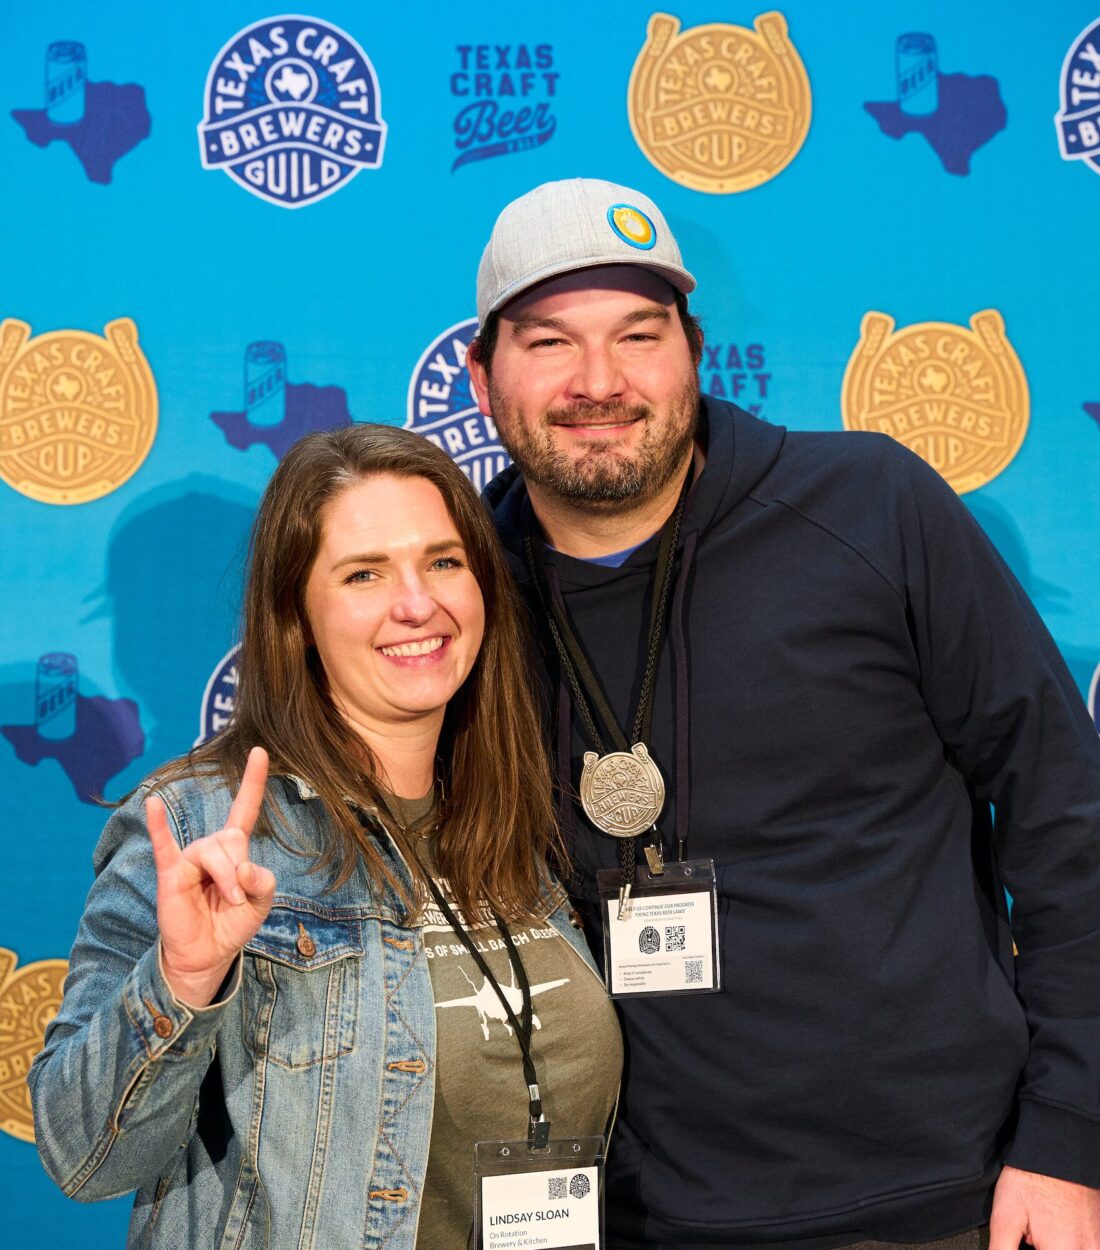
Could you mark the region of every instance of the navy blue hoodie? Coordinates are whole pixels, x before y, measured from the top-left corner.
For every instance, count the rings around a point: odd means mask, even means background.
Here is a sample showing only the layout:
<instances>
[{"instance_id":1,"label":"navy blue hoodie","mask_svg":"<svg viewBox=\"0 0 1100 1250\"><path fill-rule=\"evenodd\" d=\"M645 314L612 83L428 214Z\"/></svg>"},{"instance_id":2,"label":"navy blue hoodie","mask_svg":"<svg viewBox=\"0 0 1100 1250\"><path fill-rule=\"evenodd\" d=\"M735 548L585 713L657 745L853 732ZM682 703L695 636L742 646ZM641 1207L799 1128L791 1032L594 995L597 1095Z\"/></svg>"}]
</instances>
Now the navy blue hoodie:
<instances>
[{"instance_id":1,"label":"navy blue hoodie","mask_svg":"<svg viewBox=\"0 0 1100 1250\"><path fill-rule=\"evenodd\" d=\"M724 403L705 399L699 425L707 461L687 503L674 577L677 594L657 681L652 749L669 789L662 825L670 852L679 802L691 857L712 857L717 865L722 992L621 1002L627 1061L625 1087L609 1164L608 1234L658 1244L821 1249L869 1238L919 1242L984 1223L1001 1162L1100 1187L1100 742L1055 646L1024 594L968 512L938 474L887 436L783 431ZM580 638L624 727L630 725L640 684L656 539L612 569L544 550ZM616 865L616 845L573 808L569 824L577 871L572 885L595 952L603 951L594 870ZM522 590L534 602L520 553L530 507L522 478L511 468L485 491ZM557 661L534 612L565 780L576 787L587 741L561 690ZM677 713L691 736L675 750ZM1011 929L1004 889L1014 897Z\"/></svg>"}]
</instances>

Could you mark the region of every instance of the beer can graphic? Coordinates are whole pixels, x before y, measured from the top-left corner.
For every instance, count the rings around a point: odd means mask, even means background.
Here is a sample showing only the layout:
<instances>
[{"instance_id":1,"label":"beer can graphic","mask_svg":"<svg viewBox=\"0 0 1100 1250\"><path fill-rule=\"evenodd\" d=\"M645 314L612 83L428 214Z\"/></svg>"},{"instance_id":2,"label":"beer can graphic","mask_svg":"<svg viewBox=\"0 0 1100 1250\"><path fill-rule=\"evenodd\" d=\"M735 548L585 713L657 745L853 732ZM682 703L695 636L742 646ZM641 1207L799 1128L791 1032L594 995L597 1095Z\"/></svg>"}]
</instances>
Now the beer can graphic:
<instances>
[{"instance_id":1,"label":"beer can graphic","mask_svg":"<svg viewBox=\"0 0 1100 1250\"><path fill-rule=\"evenodd\" d=\"M278 426L284 421L286 409L286 353L283 344L275 341L257 341L248 345L245 354L245 411L250 424L262 426Z\"/></svg>"},{"instance_id":2,"label":"beer can graphic","mask_svg":"<svg viewBox=\"0 0 1100 1250\"><path fill-rule=\"evenodd\" d=\"M75 656L67 653L46 653L39 658L36 669L35 700L35 724L39 736L53 740L69 739L76 731L76 704L78 680L78 664Z\"/></svg>"},{"instance_id":3,"label":"beer can graphic","mask_svg":"<svg viewBox=\"0 0 1100 1250\"><path fill-rule=\"evenodd\" d=\"M58 124L72 124L83 120L85 109L85 89L87 73L86 51L83 43L76 41L56 41L48 46L46 58L46 111L50 122Z\"/></svg>"},{"instance_id":4,"label":"beer can graphic","mask_svg":"<svg viewBox=\"0 0 1100 1250\"><path fill-rule=\"evenodd\" d=\"M895 63L898 106L902 112L915 116L931 115L938 110L938 63L935 37L928 33L912 32L897 37Z\"/></svg>"}]
</instances>

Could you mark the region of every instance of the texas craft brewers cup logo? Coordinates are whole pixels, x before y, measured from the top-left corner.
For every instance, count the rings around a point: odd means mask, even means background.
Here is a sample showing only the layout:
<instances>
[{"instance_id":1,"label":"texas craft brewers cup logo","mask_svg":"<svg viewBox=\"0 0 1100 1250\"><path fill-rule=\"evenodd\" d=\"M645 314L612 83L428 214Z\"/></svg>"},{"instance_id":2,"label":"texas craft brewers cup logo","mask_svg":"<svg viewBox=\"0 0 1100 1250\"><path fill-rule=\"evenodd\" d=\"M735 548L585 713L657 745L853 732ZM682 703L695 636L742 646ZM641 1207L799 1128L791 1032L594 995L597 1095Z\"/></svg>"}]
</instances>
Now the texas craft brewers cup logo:
<instances>
[{"instance_id":1,"label":"texas craft brewers cup logo","mask_svg":"<svg viewBox=\"0 0 1100 1250\"><path fill-rule=\"evenodd\" d=\"M1100 19L1082 31L1068 51L1062 69L1060 84L1061 107L1055 118L1062 159L1083 161L1100 174Z\"/></svg>"},{"instance_id":2,"label":"texas craft brewers cup logo","mask_svg":"<svg viewBox=\"0 0 1100 1250\"><path fill-rule=\"evenodd\" d=\"M135 473L149 453L157 428L157 394L152 372L138 345L137 327L131 319L123 318L106 324L103 337L79 330L54 330L31 339L31 326L14 318L0 322L0 477L20 493L42 502L69 506L95 500L115 490Z\"/></svg>"},{"instance_id":3,"label":"texas craft brewers cup logo","mask_svg":"<svg viewBox=\"0 0 1100 1250\"><path fill-rule=\"evenodd\" d=\"M31 963L17 970L18 957L14 951L0 947L0 1130L23 1141L34 1141L33 1121L27 1077L33 1059L42 1048L46 1027L57 1013L62 999L63 984L68 965L65 960L51 959Z\"/></svg>"},{"instance_id":4,"label":"texas craft brewers cup logo","mask_svg":"<svg viewBox=\"0 0 1100 1250\"><path fill-rule=\"evenodd\" d=\"M1001 313L991 309L973 314L969 328L947 322L916 323L895 333L893 317L873 311L863 317L860 340L849 361L842 385L842 417L847 429L888 433L922 457L960 494L978 489L1000 473L1015 458L1027 431L1029 416L1029 393L1023 368L1006 336Z\"/></svg>"},{"instance_id":5,"label":"texas craft brewers cup logo","mask_svg":"<svg viewBox=\"0 0 1100 1250\"><path fill-rule=\"evenodd\" d=\"M442 449L455 461L479 491L512 462L501 444L494 421L481 413L473 393L466 363L467 350L478 329L477 319L470 319L455 324L442 332L427 348L413 369L408 390L406 428L423 435Z\"/></svg>"},{"instance_id":6,"label":"texas craft brewers cup logo","mask_svg":"<svg viewBox=\"0 0 1100 1250\"><path fill-rule=\"evenodd\" d=\"M792 161L804 142L812 118L809 77L788 35L785 17L774 11L756 17L753 30L721 22L699 26L682 33L679 19L660 11L649 19L647 39L635 63L628 88L628 114L634 137L647 158L667 176L693 189L713 193L730 193L751 189L775 177Z\"/></svg>"},{"instance_id":7,"label":"texas craft brewers cup logo","mask_svg":"<svg viewBox=\"0 0 1100 1250\"><path fill-rule=\"evenodd\" d=\"M257 197L287 208L298 208L334 193L363 169L381 165L386 132L377 76L364 50L344 30L316 18L288 15L262 20L238 32L221 50L211 67L206 83L204 119L198 127L202 164L206 169L221 169Z\"/></svg>"}]
</instances>

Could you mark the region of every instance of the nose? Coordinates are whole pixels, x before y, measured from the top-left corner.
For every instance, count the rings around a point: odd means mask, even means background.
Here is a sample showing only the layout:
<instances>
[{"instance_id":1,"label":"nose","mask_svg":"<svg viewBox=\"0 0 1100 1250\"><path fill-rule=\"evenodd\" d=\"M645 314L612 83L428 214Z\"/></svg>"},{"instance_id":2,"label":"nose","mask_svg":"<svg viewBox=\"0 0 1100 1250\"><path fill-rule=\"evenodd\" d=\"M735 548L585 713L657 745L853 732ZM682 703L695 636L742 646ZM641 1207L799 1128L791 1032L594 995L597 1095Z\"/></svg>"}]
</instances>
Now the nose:
<instances>
[{"instance_id":1,"label":"nose","mask_svg":"<svg viewBox=\"0 0 1100 1250\"><path fill-rule=\"evenodd\" d=\"M431 618L436 609L435 601L429 590L426 580L418 572L406 574L396 583L391 604L391 614L393 619L407 625L421 625Z\"/></svg>"},{"instance_id":2,"label":"nose","mask_svg":"<svg viewBox=\"0 0 1100 1250\"><path fill-rule=\"evenodd\" d=\"M578 360L576 369L569 386L569 397L574 400L587 401L594 404L602 404L623 398L626 390L626 382L620 365L612 353L602 346L591 346L586 348Z\"/></svg>"}]
</instances>

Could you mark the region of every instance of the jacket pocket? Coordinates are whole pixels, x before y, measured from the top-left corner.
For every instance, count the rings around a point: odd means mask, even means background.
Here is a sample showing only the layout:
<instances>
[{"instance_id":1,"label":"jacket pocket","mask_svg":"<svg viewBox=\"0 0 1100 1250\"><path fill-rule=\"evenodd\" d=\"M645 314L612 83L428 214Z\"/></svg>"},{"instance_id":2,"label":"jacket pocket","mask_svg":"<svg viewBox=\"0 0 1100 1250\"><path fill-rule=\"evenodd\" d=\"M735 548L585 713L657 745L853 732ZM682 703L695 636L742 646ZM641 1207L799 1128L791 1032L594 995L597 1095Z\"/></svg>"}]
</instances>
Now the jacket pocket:
<instances>
[{"instance_id":1,"label":"jacket pocket","mask_svg":"<svg viewBox=\"0 0 1100 1250\"><path fill-rule=\"evenodd\" d=\"M247 946L244 983L247 1039L255 1054L288 1069L307 1068L351 1053L355 1048L363 945L361 920L278 902L257 934Z\"/></svg>"}]
</instances>

